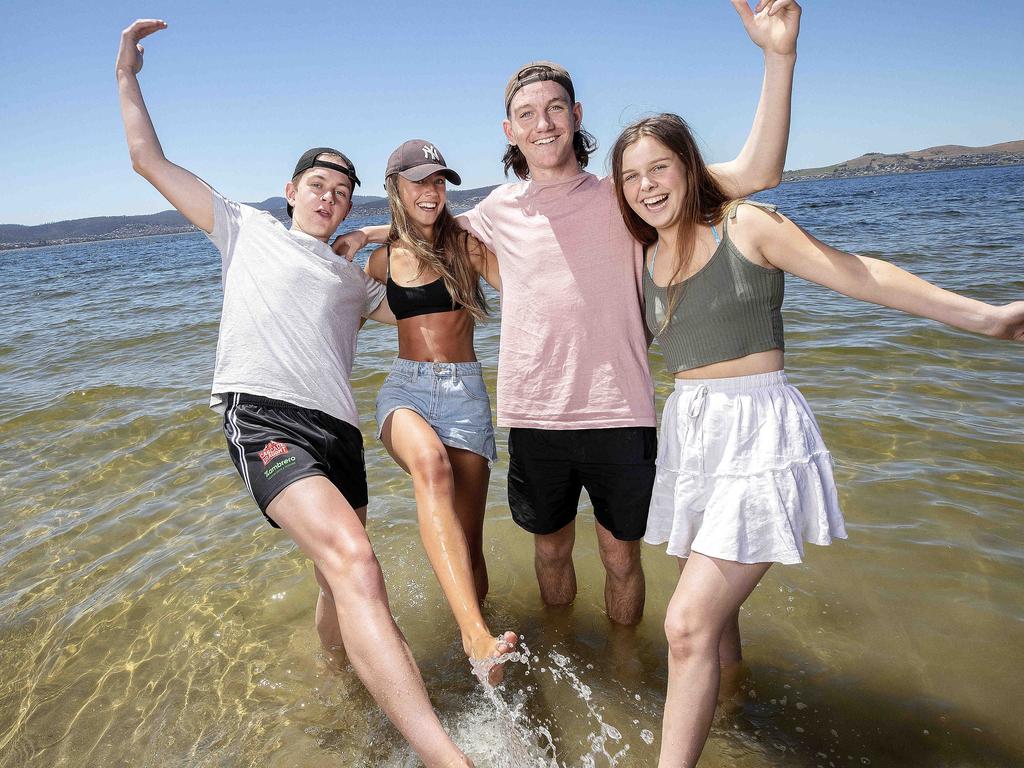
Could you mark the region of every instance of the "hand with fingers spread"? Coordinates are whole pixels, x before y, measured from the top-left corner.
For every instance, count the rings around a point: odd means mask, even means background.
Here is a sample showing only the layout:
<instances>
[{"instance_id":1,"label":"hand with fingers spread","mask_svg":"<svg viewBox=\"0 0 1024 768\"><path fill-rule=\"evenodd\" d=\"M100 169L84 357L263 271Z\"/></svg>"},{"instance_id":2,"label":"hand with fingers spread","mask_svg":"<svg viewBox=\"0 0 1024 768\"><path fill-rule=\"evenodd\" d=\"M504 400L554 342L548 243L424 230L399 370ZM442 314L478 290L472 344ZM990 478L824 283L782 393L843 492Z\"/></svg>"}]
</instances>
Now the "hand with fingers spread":
<instances>
[{"instance_id":1,"label":"hand with fingers spread","mask_svg":"<svg viewBox=\"0 0 1024 768\"><path fill-rule=\"evenodd\" d=\"M136 75L142 70L144 49L139 41L148 36L167 27L166 21L154 19L141 19L134 22L122 32L121 43L116 62L115 71L118 75L123 73Z\"/></svg>"},{"instance_id":2,"label":"hand with fingers spread","mask_svg":"<svg viewBox=\"0 0 1024 768\"><path fill-rule=\"evenodd\" d=\"M759 0L753 12L746 0L732 0L732 4L740 16L746 30L752 41L767 53L790 56L796 54L796 43L799 32L801 6L794 0Z\"/></svg>"}]
</instances>

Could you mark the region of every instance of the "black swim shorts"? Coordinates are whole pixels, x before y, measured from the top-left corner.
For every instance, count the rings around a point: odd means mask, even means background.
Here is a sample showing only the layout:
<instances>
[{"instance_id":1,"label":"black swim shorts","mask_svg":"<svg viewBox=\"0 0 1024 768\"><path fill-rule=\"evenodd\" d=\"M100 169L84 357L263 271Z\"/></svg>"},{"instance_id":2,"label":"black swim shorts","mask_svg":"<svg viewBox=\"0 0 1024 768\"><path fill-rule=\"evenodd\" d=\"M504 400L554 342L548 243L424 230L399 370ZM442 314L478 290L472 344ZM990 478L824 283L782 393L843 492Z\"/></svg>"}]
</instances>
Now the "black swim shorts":
<instances>
[{"instance_id":1,"label":"black swim shorts","mask_svg":"<svg viewBox=\"0 0 1024 768\"><path fill-rule=\"evenodd\" d=\"M268 521L275 528L279 527L267 514L267 507L285 487L303 478L322 475L334 484L352 507L357 509L367 504L368 494L361 432L354 426L319 411L300 407L283 401L237 393L224 396L227 403L223 426L231 458L250 493Z\"/></svg>"},{"instance_id":2,"label":"black swim shorts","mask_svg":"<svg viewBox=\"0 0 1024 768\"><path fill-rule=\"evenodd\" d=\"M512 428L509 433L508 499L513 518L519 526L532 533L549 535L575 520L582 488L586 489L593 505L595 519L617 539L627 541L639 540L644 535L654 480L657 448L655 427L627 427L600 429L564 430Z\"/></svg>"}]
</instances>

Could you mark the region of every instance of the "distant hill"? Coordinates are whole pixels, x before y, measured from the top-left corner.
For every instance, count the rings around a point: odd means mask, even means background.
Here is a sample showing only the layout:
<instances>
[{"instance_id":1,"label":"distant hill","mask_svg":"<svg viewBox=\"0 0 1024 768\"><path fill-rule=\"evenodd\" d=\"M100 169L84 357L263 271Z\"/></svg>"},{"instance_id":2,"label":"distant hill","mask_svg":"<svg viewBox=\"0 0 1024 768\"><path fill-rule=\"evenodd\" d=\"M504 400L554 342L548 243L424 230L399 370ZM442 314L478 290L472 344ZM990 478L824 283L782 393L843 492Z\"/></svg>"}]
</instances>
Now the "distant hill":
<instances>
[{"instance_id":1,"label":"distant hill","mask_svg":"<svg viewBox=\"0 0 1024 768\"><path fill-rule=\"evenodd\" d=\"M783 181L813 180L921 172L976 167L1024 164L1024 139L982 147L969 147L957 145L945 145L897 154L868 153L856 158L825 167L786 171L783 175Z\"/></svg>"},{"instance_id":2,"label":"distant hill","mask_svg":"<svg viewBox=\"0 0 1024 768\"><path fill-rule=\"evenodd\" d=\"M18 248L190 232L198 231L175 210L170 210L148 215L95 217L30 226L13 224L0 225L0 251ZM347 221L373 216L385 216L389 213L386 197L353 196L354 205ZM484 198L495 186L468 190L448 190L448 198L452 209L458 211L465 210ZM286 224L291 225L285 209L286 200L282 197L272 197L260 202L247 204L260 210L267 211Z\"/></svg>"}]
</instances>

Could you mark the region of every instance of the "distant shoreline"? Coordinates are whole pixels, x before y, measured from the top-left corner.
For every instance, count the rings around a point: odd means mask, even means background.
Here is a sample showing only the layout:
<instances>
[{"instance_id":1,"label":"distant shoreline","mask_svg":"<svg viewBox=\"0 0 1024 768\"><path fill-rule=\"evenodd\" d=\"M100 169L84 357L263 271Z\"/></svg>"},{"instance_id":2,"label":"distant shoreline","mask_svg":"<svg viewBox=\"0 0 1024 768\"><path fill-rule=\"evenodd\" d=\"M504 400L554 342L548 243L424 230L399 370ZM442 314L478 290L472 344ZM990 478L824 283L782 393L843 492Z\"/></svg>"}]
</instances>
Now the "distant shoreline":
<instances>
[{"instance_id":1,"label":"distant shoreline","mask_svg":"<svg viewBox=\"0 0 1024 768\"><path fill-rule=\"evenodd\" d=\"M826 174L812 174L802 175L803 171L784 172L781 184L800 183L853 179L869 177L904 176L962 170L980 170L1003 167L1024 166L1024 156L1016 156L1003 162L996 162L983 165L965 164L928 168L889 169L872 172L868 171L858 172L853 170ZM190 225L177 228L167 227L167 231L142 233L135 235L97 236L77 238L65 238L27 243L0 243L0 255L11 252L69 245L78 245L99 242L130 240L181 235L202 232L197 228ZM352 218L351 221L374 216L387 211L379 210L368 205L369 209ZM467 206L465 202L457 203L452 207L462 209Z\"/></svg>"},{"instance_id":2,"label":"distant shoreline","mask_svg":"<svg viewBox=\"0 0 1024 768\"><path fill-rule=\"evenodd\" d=\"M45 248L59 247L70 245L80 245L99 242L111 242L166 237L188 234L201 233L197 227L188 227L177 231L141 234L135 235L106 237L102 236L81 239L71 238L28 244L10 244L0 243L0 254L4 253Z\"/></svg>"},{"instance_id":3,"label":"distant shoreline","mask_svg":"<svg viewBox=\"0 0 1024 768\"><path fill-rule=\"evenodd\" d=\"M987 159L982 162L959 162L942 159L901 158L884 166L866 165L858 167L849 167L846 163L822 168L787 171L783 173L782 183L810 181L818 181L879 176L891 176L1000 167L1008 167L1024 165L1024 153L995 158Z\"/></svg>"}]
</instances>

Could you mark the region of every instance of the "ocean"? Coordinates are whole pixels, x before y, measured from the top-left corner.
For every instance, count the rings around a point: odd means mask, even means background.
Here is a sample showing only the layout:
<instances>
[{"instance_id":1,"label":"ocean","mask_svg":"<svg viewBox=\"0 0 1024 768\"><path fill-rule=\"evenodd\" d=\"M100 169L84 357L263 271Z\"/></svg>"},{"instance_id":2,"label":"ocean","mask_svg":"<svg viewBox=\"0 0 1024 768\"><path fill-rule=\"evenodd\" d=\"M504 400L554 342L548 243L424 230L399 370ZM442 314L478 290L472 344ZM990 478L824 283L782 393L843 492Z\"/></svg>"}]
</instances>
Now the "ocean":
<instances>
[{"instance_id":1,"label":"ocean","mask_svg":"<svg viewBox=\"0 0 1024 768\"><path fill-rule=\"evenodd\" d=\"M68 766L416 766L418 762L349 670L333 671L320 652L311 614L317 590L310 567L284 535L266 526L229 462L217 416L207 407L221 301L218 254L201 233L0 252L0 292L7 308L0 361L0 768ZM1020 687L1024 678L1024 358L1021 346L983 338L845 298L790 276L786 285L787 369L814 409L833 456L850 538L826 548L809 546L804 566L774 566L742 610L746 671L739 692L717 716L702 765L747 768L833 766L1015 766L1024 764ZM364 430L371 497L368 530L382 564L397 621L411 643L434 703L455 738L481 766L653 766L667 674L662 619L677 578L677 563L656 547L643 549L648 595L645 619L637 629L612 628L603 614L603 576L586 499L581 507L575 556L580 592L571 609L544 610L533 575L531 538L512 524L505 496L505 431L499 430L499 461L492 475L485 532L491 587L485 610L492 628L520 631L530 651L528 662L509 666L505 687L490 695L471 679L455 626L419 543L411 484L373 437L372 403L397 348L393 328L370 323L361 334L353 378ZM828 244L894 262L946 288L999 304L1024 297L1024 166L789 184L761 195ZM477 349L493 394L499 323L493 319L477 329ZM651 354L659 408L672 385L655 348Z\"/></svg>"}]
</instances>

